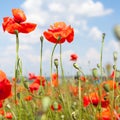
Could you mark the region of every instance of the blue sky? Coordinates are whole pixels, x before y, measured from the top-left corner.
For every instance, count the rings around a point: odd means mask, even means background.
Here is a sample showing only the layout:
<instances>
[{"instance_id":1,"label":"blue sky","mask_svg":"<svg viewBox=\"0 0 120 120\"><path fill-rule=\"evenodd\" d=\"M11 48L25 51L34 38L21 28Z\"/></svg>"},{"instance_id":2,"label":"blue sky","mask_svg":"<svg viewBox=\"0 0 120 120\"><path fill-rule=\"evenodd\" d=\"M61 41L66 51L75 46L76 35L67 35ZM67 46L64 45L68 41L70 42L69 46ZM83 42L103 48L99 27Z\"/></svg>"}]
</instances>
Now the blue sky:
<instances>
[{"instance_id":1,"label":"blue sky","mask_svg":"<svg viewBox=\"0 0 120 120\"><path fill-rule=\"evenodd\" d=\"M112 0L58 0L60 1L54 0L15 0L13 1L9 0L0 1L0 23L2 26L3 17L8 16L12 17L11 8L18 8L23 9L27 17L27 21L37 23L37 27L34 32L27 34L19 34L20 42L20 56L23 62L23 71L24 75L28 75L29 71L39 75L39 61L40 43L39 38L43 33L43 31L48 29L50 25L57 21L63 21L67 24L72 26L75 30L75 36L74 41L70 44L66 42L66 43L62 45L63 50L62 52L63 60L63 64L65 72L65 75L70 75L75 73L75 69L72 66L73 63L69 60L71 53L76 53L79 57L77 63L82 69L85 73L91 73L91 69L95 67L99 62L100 55L101 39L102 33L106 33L104 48L103 59L103 63L104 67L107 63L111 63L113 66L113 52L116 51L119 53L119 49L118 42L114 36L113 29L116 24L120 24L120 17L119 15L120 11L119 7L120 1L116 0L116 2ZM14 76L15 51L15 36L7 33L8 32L4 32L1 25L0 32L0 52L1 50L0 57L0 68L6 72L8 76ZM50 56L53 44L44 39L43 62L43 74L48 76L50 73ZM54 58L59 58L59 46L55 50ZM118 55L118 62L120 57ZM90 61L90 64L87 62Z\"/></svg>"}]
</instances>

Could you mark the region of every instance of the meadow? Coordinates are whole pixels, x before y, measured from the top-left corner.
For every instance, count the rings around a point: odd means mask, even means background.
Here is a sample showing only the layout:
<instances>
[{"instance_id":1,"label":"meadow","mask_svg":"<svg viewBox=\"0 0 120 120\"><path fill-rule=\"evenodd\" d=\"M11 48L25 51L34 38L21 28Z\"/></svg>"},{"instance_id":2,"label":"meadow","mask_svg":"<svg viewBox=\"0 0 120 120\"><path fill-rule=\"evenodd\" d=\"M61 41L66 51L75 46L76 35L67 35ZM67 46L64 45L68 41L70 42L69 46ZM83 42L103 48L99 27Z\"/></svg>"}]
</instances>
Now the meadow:
<instances>
[{"instance_id":1,"label":"meadow","mask_svg":"<svg viewBox=\"0 0 120 120\"><path fill-rule=\"evenodd\" d=\"M19 38L20 33L27 34L35 30L37 24L31 23L26 22L26 16L23 10L17 9L12 9L13 17L4 17L2 25L4 31L8 32L9 34L13 34L16 38L16 54L15 69L14 71L15 75L10 80L4 71L0 70L0 120L7 120L9 119L14 120L120 120L120 70L118 70L117 63L118 59L116 50L113 54L114 65L107 64L106 66L101 65L104 58L102 56L104 49L105 32L101 35L101 39L100 60L99 64L95 66L92 70L92 75L88 75L84 73L77 63L78 55L74 53L70 55L70 59L73 63L73 67L76 72L76 75L71 77L65 77L64 72L62 61L62 45L65 41L71 44L74 39L74 28L70 25L65 24L67 23L61 22L57 22L52 25L47 30L43 32L43 36L40 36L40 44L41 42L40 51L40 64L39 69L40 67L39 75L35 75L32 71L27 77L23 77L22 61L19 55L19 45L20 47ZM45 76L43 76L42 69L42 58L43 46L44 40L48 40L48 45L50 41L53 45L53 49L51 50L50 69L50 74L49 79ZM57 45L61 46L60 47L60 59L53 59L54 53ZM116 27L115 32L116 35L119 41L120 38L120 27ZM55 68L55 72L53 72L53 65ZM61 75L58 73L61 72ZM60 67L60 71L58 70Z\"/></svg>"}]
</instances>

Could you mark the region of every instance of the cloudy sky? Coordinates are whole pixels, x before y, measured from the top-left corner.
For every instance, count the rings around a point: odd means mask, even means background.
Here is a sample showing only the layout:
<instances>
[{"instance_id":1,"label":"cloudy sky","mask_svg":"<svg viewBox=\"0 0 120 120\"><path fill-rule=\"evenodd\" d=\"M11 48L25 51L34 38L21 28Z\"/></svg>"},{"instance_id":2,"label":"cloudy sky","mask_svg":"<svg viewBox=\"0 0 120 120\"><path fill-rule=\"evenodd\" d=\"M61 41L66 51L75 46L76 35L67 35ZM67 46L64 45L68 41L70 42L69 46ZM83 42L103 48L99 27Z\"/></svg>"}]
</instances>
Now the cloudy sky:
<instances>
[{"instance_id":1,"label":"cloudy sky","mask_svg":"<svg viewBox=\"0 0 120 120\"><path fill-rule=\"evenodd\" d=\"M44 33L42 32L48 29L50 25L57 21L64 21L67 25L71 25L75 30L75 34L74 41L70 44L66 42L66 43L62 45L62 52L63 64L65 75L70 75L75 73L75 69L72 66L73 63L70 60L70 54L76 53L79 57L77 62L84 72L85 73L91 73L90 69L94 68L98 62L99 64L102 33L106 33L105 41L104 45L103 62L104 67L108 63L113 64L113 52L116 51L119 53L120 49L118 45L118 42L115 36L114 37L113 29L116 24L120 24L120 14L119 16L120 11L119 7L120 1L118 0L115 1L111 0L58 0L60 1L54 0L13 0L15 1L7 0L1 0L0 3L0 68L6 72L8 76L14 76L15 51L15 36L3 31L2 27L3 17L8 16L12 17L11 8L18 8L22 9L25 13L27 17L27 21L37 23L37 28L32 33L26 34L19 34L20 44L20 57L23 63L23 71L24 75L28 75L29 71L36 74L39 74L39 66L40 42L39 38ZM50 57L53 46L54 45L46 40L44 40L43 57L43 74L49 76L50 72ZM57 46L54 57L59 59L59 46ZM119 62L120 57L118 57Z\"/></svg>"}]
</instances>

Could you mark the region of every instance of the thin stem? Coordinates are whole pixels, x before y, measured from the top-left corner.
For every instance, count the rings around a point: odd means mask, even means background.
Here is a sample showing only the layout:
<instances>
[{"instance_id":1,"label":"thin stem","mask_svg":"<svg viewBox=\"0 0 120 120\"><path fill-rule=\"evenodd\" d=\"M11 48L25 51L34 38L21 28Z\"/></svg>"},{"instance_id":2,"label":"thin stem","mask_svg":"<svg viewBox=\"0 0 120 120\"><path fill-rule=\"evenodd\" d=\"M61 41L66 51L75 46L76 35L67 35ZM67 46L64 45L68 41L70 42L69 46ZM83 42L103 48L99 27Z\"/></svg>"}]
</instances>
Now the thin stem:
<instances>
[{"instance_id":1,"label":"thin stem","mask_svg":"<svg viewBox=\"0 0 120 120\"><path fill-rule=\"evenodd\" d=\"M62 63L62 45L60 43L60 63L62 76L62 83L64 83L65 82L64 71Z\"/></svg>"},{"instance_id":2,"label":"thin stem","mask_svg":"<svg viewBox=\"0 0 120 120\"><path fill-rule=\"evenodd\" d=\"M40 48L41 46L40 51L40 76L42 76L42 57L43 45L43 37L41 36L40 38L41 44Z\"/></svg>"},{"instance_id":3,"label":"thin stem","mask_svg":"<svg viewBox=\"0 0 120 120\"><path fill-rule=\"evenodd\" d=\"M51 86L52 84L52 72L53 60L53 56L55 49L57 45L57 43L56 43L53 48L51 56L51 65L50 70L51 82Z\"/></svg>"},{"instance_id":4,"label":"thin stem","mask_svg":"<svg viewBox=\"0 0 120 120\"><path fill-rule=\"evenodd\" d=\"M19 61L19 40L18 31L15 31L16 37L16 57L15 70L15 78L14 87L15 101L16 103L16 83L18 79L18 75Z\"/></svg>"},{"instance_id":5,"label":"thin stem","mask_svg":"<svg viewBox=\"0 0 120 120\"><path fill-rule=\"evenodd\" d=\"M102 36L102 43L100 53L100 80L102 83L103 70L102 63L103 51L104 43L105 33L103 33ZM99 95L101 99L102 93L102 87L100 85L99 90ZM100 116L101 116L101 112L100 111L101 111L101 103L99 104L100 110L99 112L100 112Z\"/></svg>"}]
</instances>

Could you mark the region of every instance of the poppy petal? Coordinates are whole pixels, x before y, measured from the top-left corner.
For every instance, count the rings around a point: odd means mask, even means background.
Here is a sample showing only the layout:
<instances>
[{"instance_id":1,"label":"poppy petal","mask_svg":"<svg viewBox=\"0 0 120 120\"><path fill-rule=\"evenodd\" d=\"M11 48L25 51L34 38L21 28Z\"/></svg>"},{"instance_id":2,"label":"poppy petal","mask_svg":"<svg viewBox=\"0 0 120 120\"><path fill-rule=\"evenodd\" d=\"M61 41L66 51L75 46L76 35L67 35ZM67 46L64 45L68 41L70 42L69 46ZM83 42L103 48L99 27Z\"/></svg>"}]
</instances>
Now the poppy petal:
<instances>
[{"instance_id":1,"label":"poppy petal","mask_svg":"<svg viewBox=\"0 0 120 120\"><path fill-rule=\"evenodd\" d=\"M19 9L12 9L12 13L14 17L14 20L18 23L24 22L26 19L26 17L23 11Z\"/></svg>"},{"instance_id":2,"label":"poppy petal","mask_svg":"<svg viewBox=\"0 0 120 120\"><path fill-rule=\"evenodd\" d=\"M23 33L29 33L33 31L36 27L37 25L33 23L22 23L20 24L22 28L20 32Z\"/></svg>"}]
</instances>

